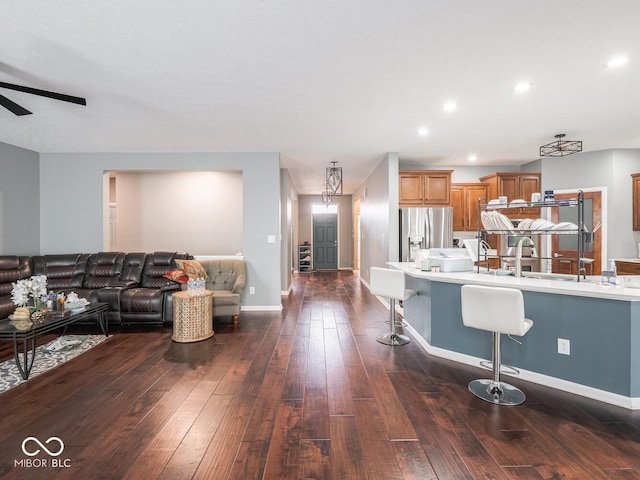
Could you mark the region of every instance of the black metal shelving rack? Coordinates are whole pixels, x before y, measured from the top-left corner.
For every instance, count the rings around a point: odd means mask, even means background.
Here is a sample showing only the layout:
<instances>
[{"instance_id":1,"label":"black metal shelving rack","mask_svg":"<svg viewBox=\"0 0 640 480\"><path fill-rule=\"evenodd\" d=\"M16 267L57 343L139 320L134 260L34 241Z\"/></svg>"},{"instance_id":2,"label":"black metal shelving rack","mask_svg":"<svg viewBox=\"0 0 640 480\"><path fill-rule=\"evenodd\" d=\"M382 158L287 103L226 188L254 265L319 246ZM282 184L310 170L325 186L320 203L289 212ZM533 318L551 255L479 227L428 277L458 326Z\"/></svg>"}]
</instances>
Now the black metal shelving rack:
<instances>
[{"instance_id":1,"label":"black metal shelving rack","mask_svg":"<svg viewBox=\"0 0 640 480\"><path fill-rule=\"evenodd\" d=\"M478 199L478 226L477 237L478 241L477 262L476 271L479 273L481 269L481 264L485 264L488 271L490 258L513 258L512 256L500 255L487 255L481 247L481 241L484 235L547 235L570 234L576 235L577 239L577 258L564 258L567 260L575 260L578 266L577 271L577 280L579 283L581 275L586 278L586 269L584 259L584 249L585 240L594 234L587 232L584 223L584 194L580 189L576 199L547 202L537 202L517 204L516 206L488 204L485 197ZM567 231L557 230L521 230L516 227L512 230L495 230L482 228L483 224L482 219L482 212L492 210L503 210L517 208L555 208L553 207L561 208L565 207L574 208L578 208L578 228L575 232L567 233ZM550 257L538 257L541 261L553 259Z\"/></svg>"}]
</instances>

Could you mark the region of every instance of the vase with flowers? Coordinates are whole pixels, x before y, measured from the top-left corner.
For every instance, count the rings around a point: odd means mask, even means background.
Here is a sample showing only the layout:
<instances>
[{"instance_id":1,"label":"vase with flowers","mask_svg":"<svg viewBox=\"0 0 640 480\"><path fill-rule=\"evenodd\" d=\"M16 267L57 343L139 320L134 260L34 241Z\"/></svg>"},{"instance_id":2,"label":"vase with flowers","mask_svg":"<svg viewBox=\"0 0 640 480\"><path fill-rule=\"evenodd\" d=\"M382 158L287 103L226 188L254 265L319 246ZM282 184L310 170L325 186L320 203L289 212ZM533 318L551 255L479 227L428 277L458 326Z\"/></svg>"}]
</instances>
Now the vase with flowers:
<instances>
[{"instance_id":1,"label":"vase with flowers","mask_svg":"<svg viewBox=\"0 0 640 480\"><path fill-rule=\"evenodd\" d=\"M45 309L46 305L45 299L47 294L47 277L44 275L34 275L29 278L20 280L12 284L12 288L11 297L13 302L20 307L28 307L32 317L34 313Z\"/></svg>"}]
</instances>

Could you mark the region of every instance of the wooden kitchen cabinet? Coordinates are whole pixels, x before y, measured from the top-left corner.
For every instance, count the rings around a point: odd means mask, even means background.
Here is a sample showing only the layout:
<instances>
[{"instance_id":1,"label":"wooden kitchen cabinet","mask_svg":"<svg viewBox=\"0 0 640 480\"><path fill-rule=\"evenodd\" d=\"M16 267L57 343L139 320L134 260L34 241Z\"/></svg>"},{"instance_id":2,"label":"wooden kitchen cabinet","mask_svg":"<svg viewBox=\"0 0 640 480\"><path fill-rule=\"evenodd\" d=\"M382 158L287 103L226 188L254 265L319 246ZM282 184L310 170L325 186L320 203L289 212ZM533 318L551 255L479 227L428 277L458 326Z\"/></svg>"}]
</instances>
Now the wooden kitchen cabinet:
<instances>
[{"instance_id":1,"label":"wooden kitchen cabinet","mask_svg":"<svg viewBox=\"0 0 640 480\"><path fill-rule=\"evenodd\" d=\"M640 275L640 262L627 261L621 260L616 260L615 262L616 266L616 270L618 275Z\"/></svg>"},{"instance_id":2,"label":"wooden kitchen cabinet","mask_svg":"<svg viewBox=\"0 0 640 480\"><path fill-rule=\"evenodd\" d=\"M480 182L488 184L487 196L489 200L496 199L501 196L507 196L507 202L517 199L521 199L527 202L531 202L531 194L535 192L540 192L540 173L497 172L480 178ZM540 208L519 208L521 209L505 210L501 212L512 218L526 218L524 217L536 218L540 216Z\"/></svg>"},{"instance_id":3,"label":"wooden kitchen cabinet","mask_svg":"<svg viewBox=\"0 0 640 480\"><path fill-rule=\"evenodd\" d=\"M636 173L631 175L632 179L632 200L633 204L632 208L633 214L633 231L640 231L640 173Z\"/></svg>"},{"instance_id":4,"label":"wooden kitchen cabinet","mask_svg":"<svg viewBox=\"0 0 640 480\"><path fill-rule=\"evenodd\" d=\"M476 231L478 228L478 199L483 198L487 199L488 185L481 183L457 183L451 185L451 205L453 208L453 231Z\"/></svg>"},{"instance_id":5,"label":"wooden kitchen cabinet","mask_svg":"<svg viewBox=\"0 0 640 480\"><path fill-rule=\"evenodd\" d=\"M449 206L450 202L451 170L405 170L399 172L399 204L401 207L414 206Z\"/></svg>"}]
</instances>

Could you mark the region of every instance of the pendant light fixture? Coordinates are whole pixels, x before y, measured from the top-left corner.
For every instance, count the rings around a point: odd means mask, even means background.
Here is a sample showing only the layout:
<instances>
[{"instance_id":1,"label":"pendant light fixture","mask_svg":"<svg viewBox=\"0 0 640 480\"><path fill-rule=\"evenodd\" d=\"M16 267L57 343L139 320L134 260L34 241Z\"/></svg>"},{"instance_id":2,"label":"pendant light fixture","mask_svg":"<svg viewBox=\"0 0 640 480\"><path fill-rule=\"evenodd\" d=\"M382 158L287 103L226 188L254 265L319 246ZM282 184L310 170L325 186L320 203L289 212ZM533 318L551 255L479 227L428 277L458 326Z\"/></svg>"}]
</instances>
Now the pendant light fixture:
<instances>
[{"instance_id":1,"label":"pendant light fixture","mask_svg":"<svg viewBox=\"0 0 640 480\"><path fill-rule=\"evenodd\" d=\"M558 134L554 136L557 140L548 144L544 145L540 147L540 156L551 156L560 157L581 152L582 150L582 141L575 141L563 140L566 134Z\"/></svg>"},{"instance_id":2,"label":"pendant light fixture","mask_svg":"<svg viewBox=\"0 0 640 480\"><path fill-rule=\"evenodd\" d=\"M330 195L342 195L343 191L342 172L342 167L336 167L337 161L332 161L331 166L326 168L326 189Z\"/></svg>"},{"instance_id":3,"label":"pendant light fixture","mask_svg":"<svg viewBox=\"0 0 640 480\"><path fill-rule=\"evenodd\" d=\"M331 196L329 189L325 188L322 193L322 202L325 207L328 207L330 204L331 206Z\"/></svg>"}]
</instances>

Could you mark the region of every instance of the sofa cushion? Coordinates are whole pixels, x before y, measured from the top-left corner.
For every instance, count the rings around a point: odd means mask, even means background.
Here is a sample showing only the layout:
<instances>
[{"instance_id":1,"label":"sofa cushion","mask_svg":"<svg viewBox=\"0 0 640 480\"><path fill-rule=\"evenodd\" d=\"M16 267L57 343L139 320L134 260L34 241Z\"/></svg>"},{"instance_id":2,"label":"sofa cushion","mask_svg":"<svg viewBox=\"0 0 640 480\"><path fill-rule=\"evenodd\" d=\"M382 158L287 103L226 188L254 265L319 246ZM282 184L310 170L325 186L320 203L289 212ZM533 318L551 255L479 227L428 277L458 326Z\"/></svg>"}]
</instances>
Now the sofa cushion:
<instances>
[{"instance_id":1,"label":"sofa cushion","mask_svg":"<svg viewBox=\"0 0 640 480\"><path fill-rule=\"evenodd\" d=\"M13 288L12 283L31 276L31 267L29 257L25 256L18 256L8 255L6 256L0 256L0 296L10 296Z\"/></svg>"},{"instance_id":2,"label":"sofa cushion","mask_svg":"<svg viewBox=\"0 0 640 480\"><path fill-rule=\"evenodd\" d=\"M190 277L181 270L172 270L168 272L163 276L166 278L179 283L184 284L188 283L188 281Z\"/></svg>"},{"instance_id":3,"label":"sofa cushion","mask_svg":"<svg viewBox=\"0 0 640 480\"><path fill-rule=\"evenodd\" d=\"M77 288L82 288L87 262L90 254L56 254L54 255L44 255L32 257L33 263L33 271L34 275L47 275L47 289L55 291L67 290Z\"/></svg>"},{"instance_id":4,"label":"sofa cushion","mask_svg":"<svg viewBox=\"0 0 640 480\"><path fill-rule=\"evenodd\" d=\"M92 254L88 259L83 283L83 287L87 289L99 289L119 282L122 271L125 254L124 252L101 252L96 254Z\"/></svg>"},{"instance_id":5,"label":"sofa cushion","mask_svg":"<svg viewBox=\"0 0 640 480\"><path fill-rule=\"evenodd\" d=\"M177 259L175 262L178 268L184 272L189 278L196 279L200 278L209 279L207 272L203 266L199 261L195 260L184 260Z\"/></svg>"}]
</instances>

